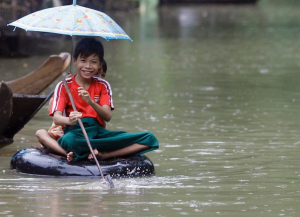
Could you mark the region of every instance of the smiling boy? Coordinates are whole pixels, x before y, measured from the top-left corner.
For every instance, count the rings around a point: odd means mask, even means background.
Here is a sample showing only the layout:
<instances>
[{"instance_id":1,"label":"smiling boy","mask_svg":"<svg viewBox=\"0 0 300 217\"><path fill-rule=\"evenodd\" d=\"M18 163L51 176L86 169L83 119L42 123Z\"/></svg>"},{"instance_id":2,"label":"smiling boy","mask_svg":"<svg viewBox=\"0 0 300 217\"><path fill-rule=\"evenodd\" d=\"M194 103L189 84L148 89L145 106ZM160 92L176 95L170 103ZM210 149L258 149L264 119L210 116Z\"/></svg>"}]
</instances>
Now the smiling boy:
<instances>
[{"instance_id":1,"label":"smiling boy","mask_svg":"<svg viewBox=\"0 0 300 217\"><path fill-rule=\"evenodd\" d=\"M68 161L86 159L90 153L83 134L77 121L80 117L84 125L97 158L104 160L109 158L134 154L141 154L158 148L158 141L152 133L147 132L133 133L129 133L122 131L110 131L103 128L105 121L109 122L112 117L112 111L114 107L112 96L112 91L109 83L101 78L94 77L102 67L104 54L103 44L93 38L85 38L77 43L74 54L74 63L77 68L77 74L66 80L75 102L77 108L77 112L73 110L70 100L62 82L58 83L55 89L53 100L49 113L52 117L55 124L64 126L64 133L66 134L57 141L66 152Z\"/></svg>"}]
</instances>

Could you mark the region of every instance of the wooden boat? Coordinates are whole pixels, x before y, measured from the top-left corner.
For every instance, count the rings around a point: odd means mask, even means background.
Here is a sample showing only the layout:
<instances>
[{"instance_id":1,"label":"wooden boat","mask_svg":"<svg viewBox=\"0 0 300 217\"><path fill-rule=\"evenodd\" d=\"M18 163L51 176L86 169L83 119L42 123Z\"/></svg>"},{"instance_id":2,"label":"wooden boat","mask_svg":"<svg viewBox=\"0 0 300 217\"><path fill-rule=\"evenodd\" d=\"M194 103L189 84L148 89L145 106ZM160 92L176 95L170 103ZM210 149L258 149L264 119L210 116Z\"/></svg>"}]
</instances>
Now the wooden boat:
<instances>
[{"instance_id":1,"label":"wooden boat","mask_svg":"<svg viewBox=\"0 0 300 217\"><path fill-rule=\"evenodd\" d=\"M99 170L95 164L87 160L85 161L68 162L65 157L62 157L55 155L48 154L36 148L26 148L18 151L11 159L10 168L18 172L26 174L42 175L55 176L100 176ZM113 178L119 178L138 177L154 175L155 173L154 165L150 159L144 155L135 155L125 158L116 158L109 160L103 161L99 161L104 175L109 175Z\"/></svg>"},{"instance_id":2,"label":"wooden boat","mask_svg":"<svg viewBox=\"0 0 300 217\"><path fill-rule=\"evenodd\" d=\"M21 94L36 95L43 91L46 88L62 74L66 70L70 63L70 53L62 53L59 55L51 55L39 68L32 72L18 79L6 82L7 86L8 85L14 94Z\"/></svg>"},{"instance_id":3,"label":"wooden boat","mask_svg":"<svg viewBox=\"0 0 300 217\"><path fill-rule=\"evenodd\" d=\"M5 82L0 82L0 98L1 102L0 109L0 148L6 145L13 143L13 136L20 131L51 97L53 93L53 91L46 96L37 95L41 92L60 76L67 68L70 63L70 54L66 53L62 53L59 55L52 55L36 70L31 73L13 81Z\"/></svg>"}]
</instances>

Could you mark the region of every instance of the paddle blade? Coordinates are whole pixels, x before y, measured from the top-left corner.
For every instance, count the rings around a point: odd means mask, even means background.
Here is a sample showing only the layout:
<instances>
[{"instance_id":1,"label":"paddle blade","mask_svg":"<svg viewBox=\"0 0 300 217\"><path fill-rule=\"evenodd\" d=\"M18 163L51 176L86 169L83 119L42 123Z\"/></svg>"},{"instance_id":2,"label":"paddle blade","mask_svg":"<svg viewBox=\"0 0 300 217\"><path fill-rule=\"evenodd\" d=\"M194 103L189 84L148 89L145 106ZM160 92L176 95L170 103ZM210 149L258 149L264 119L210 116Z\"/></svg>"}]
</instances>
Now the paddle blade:
<instances>
[{"instance_id":1,"label":"paddle blade","mask_svg":"<svg viewBox=\"0 0 300 217\"><path fill-rule=\"evenodd\" d=\"M107 175L104 177L107 182L109 185L110 189L114 189L115 188L114 184L110 175Z\"/></svg>"}]
</instances>

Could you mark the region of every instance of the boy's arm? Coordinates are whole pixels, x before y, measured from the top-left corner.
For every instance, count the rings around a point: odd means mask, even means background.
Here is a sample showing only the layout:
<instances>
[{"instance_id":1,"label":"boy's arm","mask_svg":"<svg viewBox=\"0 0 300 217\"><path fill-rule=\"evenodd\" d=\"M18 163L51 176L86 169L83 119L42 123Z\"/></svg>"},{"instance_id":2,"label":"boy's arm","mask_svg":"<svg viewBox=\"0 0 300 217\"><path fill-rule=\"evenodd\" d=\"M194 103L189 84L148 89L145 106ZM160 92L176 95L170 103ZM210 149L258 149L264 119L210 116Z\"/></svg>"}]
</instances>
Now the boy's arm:
<instances>
[{"instance_id":1,"label":"boy's arm","mask_svg":"<svg viewBox=\"0 0 300 217\"><path fill-rule=\"evenodd\" d=\"M64 87L62 82L60 82L56 85L55 90L52 98L50 101L49 105L49 109L48 111L50 116L54 116L55 111L64 111L65 107L66 109L67 101L67 94Z\"/></svg>"},{"instance_id":2,"label":"boy's arm","mask_svg":"<svg viewBox=\"0 0 300 217\"><path fill-rule=\"evenodd\" d=\"M109 105L105 105L101 106L93 101L92 102L91 104L90 104L100 117L102 117L104 121L109 122L111 120L112 116L111 111L111 107Z\"/></svg>"},{"instance_id":3,"label":"boy's arm","mask_svg":"<svg viewBox=\"0 0 300 217\"><path fill-rule=\"evenodd\" d=\"M56 125L75 125L77 120L82 116L82 113L76 111L72 111L69 116L70 117L66 117L62 115L62 111L55 111L54 113L53 120Z\"/></svg>"},{"instance_id":4,"label":"boy's arm","mask_svg":"<svg viewBox=\"0 0 300 217\"><path fill-rule=\"evenodd\" d=\"M53 99L53 97L52 97L49 102L48 113L50 112L51 107Z\"/></svg>"}]
</instances>

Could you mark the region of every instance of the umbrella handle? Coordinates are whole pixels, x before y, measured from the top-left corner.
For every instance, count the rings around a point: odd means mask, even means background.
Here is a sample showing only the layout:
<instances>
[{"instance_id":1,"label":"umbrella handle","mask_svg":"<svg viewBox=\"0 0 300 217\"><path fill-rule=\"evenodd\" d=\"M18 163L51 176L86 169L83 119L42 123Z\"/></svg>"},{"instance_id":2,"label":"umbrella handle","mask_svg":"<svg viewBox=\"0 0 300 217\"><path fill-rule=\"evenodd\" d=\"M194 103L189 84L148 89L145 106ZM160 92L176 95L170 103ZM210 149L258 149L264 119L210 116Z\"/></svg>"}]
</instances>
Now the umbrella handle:
<instances>
[{"instance_id":1,"label":"umbrella handle","mask_svg":"<svg viewBox=\"0 0 300 217\"><path fill-rule=\"evenodd\" d=\"M73 63L73 36L71 36L71 57L70 68L69 66L70 70L69 73L72 74L72 70L71 67ZM73 0L75 1L77 0Z\"/></svg>"}]
</instances>

